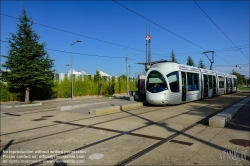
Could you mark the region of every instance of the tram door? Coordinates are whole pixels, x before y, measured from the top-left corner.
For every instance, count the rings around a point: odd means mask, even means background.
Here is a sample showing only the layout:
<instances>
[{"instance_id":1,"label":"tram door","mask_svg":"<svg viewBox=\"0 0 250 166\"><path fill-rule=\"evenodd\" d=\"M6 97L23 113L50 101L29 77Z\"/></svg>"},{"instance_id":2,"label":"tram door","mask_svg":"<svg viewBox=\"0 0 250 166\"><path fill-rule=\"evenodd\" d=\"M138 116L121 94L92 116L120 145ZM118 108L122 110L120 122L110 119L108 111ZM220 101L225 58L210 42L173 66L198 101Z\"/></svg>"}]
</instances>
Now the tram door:
<instances>
[{"instance_id":1,"label":"tram door","mask_svg":"<svg viewBox=\"0 0 250 166\"><path fill-rule=\"evenodd\" d=\"M187 88L186 81L186 73L185 72L181 72L182 84L182 101L186 101L186 93L187 95L186 88Z\"/></svg>"},{"instance_id":2,"label":"tram door","mask_svg":"<svg viewBox=\"0 0 250 166\"><path fill-rule=\"evenodd\" d=\"M217 87L216 86L216 77L217 76L213 75L213 95L214 97L217 93L216 92Z\"/></svg>"},{"instance_id":3,"label":"tram door","mask_svg":"<svg viewBox=\"0 0 250 166\"><path fill-rule=\"evenodd\" d=\"M208 88L209 90L208 85L208 75L205 75L204 73L203 78L204 78L203 81L204 88L204 92L203 95L204 93L204 98L207 97L208 97Z\"/></svg>"},{"instance_id":4,"label":"tram door","mask_svg":"<svg viewBox=\"0 0 250 166\"><path fill-rule=\"evenodd\" d=\"M233 91L233 87L232 84L233 86L232 82L232 78L229 78L230 83L229 81L230 85L230 93L234 92Z\"/></svg>"}]
</instances>

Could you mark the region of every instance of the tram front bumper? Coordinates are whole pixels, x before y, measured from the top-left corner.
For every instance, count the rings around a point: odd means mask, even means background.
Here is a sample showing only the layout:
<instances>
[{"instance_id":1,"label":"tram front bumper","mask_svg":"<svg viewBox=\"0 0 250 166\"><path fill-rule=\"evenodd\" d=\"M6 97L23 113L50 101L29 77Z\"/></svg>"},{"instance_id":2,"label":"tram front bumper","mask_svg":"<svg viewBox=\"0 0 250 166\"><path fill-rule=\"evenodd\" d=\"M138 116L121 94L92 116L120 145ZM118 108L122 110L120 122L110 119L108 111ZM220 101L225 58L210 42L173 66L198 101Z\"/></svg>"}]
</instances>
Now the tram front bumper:
<instances>
[{"instance_id":1,"label":"tram front bumper","mask_svg":"<svg viewBox=\"0 0 250 166\"><path fill-rule=\"evenodd\" d=\"M168 97L167 92L154 93L146 92L146 99L148 103L155 105L164 105L168 104L169 100Z\"/></svg>"}]
</instances>

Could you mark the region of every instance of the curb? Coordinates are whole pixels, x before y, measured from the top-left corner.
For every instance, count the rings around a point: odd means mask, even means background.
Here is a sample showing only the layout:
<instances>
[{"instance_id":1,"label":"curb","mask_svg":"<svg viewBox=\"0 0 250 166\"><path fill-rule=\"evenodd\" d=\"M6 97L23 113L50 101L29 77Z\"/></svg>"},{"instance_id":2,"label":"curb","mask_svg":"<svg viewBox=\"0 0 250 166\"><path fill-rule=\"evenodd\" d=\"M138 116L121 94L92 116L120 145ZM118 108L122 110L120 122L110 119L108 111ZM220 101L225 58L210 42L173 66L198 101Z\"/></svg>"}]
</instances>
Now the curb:
<instances>
[{"instance_id":1,"label":"curb","mask_svg":"<svg viewBox=\"0 0 250 166\"><path fill-rule=\"evenodd\" d=\"M5 108L3 109L13 108L26 107L38 106L42 105L42 102L38 102L40 103L30 104L25 104L19 105L7 106L1 105L1 109L2 109Z\"/></svg>"},{"instance_id":2,"label":"curb","mask_svg":"<svg viewBox=\"0 0 250 166\"><path fill-rule=\"evenodd\" d=\"M250 97L248 97L244 99L230 107L226 109L220 113L214 116L209 119L209 124L211 127L224 128L227 124L241 108L249 101Z\"/></svg>"},{"instance_id":3,"label":"curb","mask_svg":"<svg viewBox=\"0 0 250 166\"><path fill-rule=\"evenodd\" d=\"M60 111L72 110L73 109L85 107L92 105L94 105L106 103L107 102L96 102L98 103L93 103L79 104L73 105L63 106L57 107L57 110Z\"/></svg>"},{"instance_id":4,"label":"curb","mask_svg":"<svg viewBox=\"0 0 250 166\"><path fill-rule=\"evenodd\" d=\"M112 113L119 112L121 111L121 106L113 106L111 107L107 107L92 109L90 109L89 114L96 115L100 115Z\"/></svg>"},{"instance_id":5,"label":"curb","mask_svg":"<svg viewBox=\"0 0 250 166\"><path fill-rule=\"evenodd\" d=\"M107 107L94 109L90 109L89 114L96 115L111 114L109 113L121 112L125 110L135 109L136 108L140 108L146 105L147 102L139 102L141 103L128 104L116 106Z\"/></svg>"}]
</instances>

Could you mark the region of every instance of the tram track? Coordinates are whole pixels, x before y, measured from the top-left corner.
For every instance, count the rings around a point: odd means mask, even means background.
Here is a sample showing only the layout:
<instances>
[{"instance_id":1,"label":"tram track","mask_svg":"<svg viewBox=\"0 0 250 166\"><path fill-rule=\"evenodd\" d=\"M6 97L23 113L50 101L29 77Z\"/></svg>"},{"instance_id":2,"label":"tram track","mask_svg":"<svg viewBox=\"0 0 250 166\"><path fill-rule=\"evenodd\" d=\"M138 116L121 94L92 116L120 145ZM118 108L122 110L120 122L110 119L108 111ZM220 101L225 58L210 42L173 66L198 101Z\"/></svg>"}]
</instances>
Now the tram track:
<instances>
[{"instance_id":1,"label":"tram track","mask_svg":"<svg viewBox=\"0 0 250 166\"><path fill-rule=\"evenodd\" d=\"M140 157L154 149L162 145L167 142L172 140L179 135L182 134L196 126L201 124L205 124L209 119L211 117L227 108L231 106L231 105L228 106L218 110L206 117L201 120L196 122L181 130L182 131L177 131L173 134L166 138L157 139L160 140L160 141L129 157L121 161L117 164L115 165L125 165ZM207 105L185 112L166 118L160 120L156 122L152 122L148 124L128 131L120 132L120 134L97 141L71 150L66 153L62 153L57 155L50 158L47 158L36 163L31 164L32 166L34 165L38 165L44 162L44 161L48 161L56 159L61 156L67 155L71 153L73 151L77 151L82 150L87 148L104 142L113 139L127 134L128 135L133 135L133 133L132 132L148 127L155 124L160 125L162 125L161 122L180 116L184 114L191 113L189 112L195 111L203 107L206 107L212 104L207 104ZM111 131L110 129L106 129L100 128L98 129ZM85 127L92 128L97 128L92 126L87 126ZM75 125L79 126L79 123ZM129 112L125 111L123 111L127 113ZM147 137L148 136L144 137L147 138ZM178 143L178 141L175 142Z\"/></svg>"},{"instance_id":2,"label":"tram track","mask_svg":"<svg viewBox=\"0 0 250 166\"><path fill-rule=\"evenodd\" d=\"M47 158L36 163L31 164L32 166L34 165L38 165L46 161L53 160L61 156L67 155L71 153L73 151L78 151L104 142L121 136L126 135L137 136L151 139L160 140L162 141L158 142L156 147L160 145L169 140L170 140L179 135L179 134L188 130L195 126L200 124L208 118L214 114L218 112L219 111L217 111L204 119L195 123L184 129L174 134L169 137L165 138L155 137L156 138L146 135L145 135L133 133L132 132L157 124L158 125L162 125L161 123L167 120L172 119L179 116L186 114L193 111L196 111L197 109L196 109L191 110L183 113L166 118L160 120L156 122L151 122L143 126L127 131L115 131L111 129L102 128L98 127L91 126L84 126L84 128L88 128L104 130L112 132L117 132L121 133L111 137L110 137L94 142L87 145L82 146L75 149L69 150L68 153L62 153L57 155L50 158ZM83 125L75 124L69 123L69 125L72 125L81 126ZM202 107L205 107L209 105L211 104L209 104L207 105ZM59 122L60 123L66 124L67 123ZM198 109L200 109L201 107L199 107ZM123 112L127 112L127 113L129 112L125 111Z\"/></svg>"},{"instance_id":3,"label":"tram track","mask_svg":"<svg viewBox=\"0 0 250 166\"><path fill-rule=\"evenodd\" d=\"M85 128L90 128L92 129L103 130L117 133L121 133L123 135L127 133L129 135L135 136L148 138L151 139L162 140L163 138L146 135L139 134L127 132L125 131L121 131L103 128L93 126L96 125L104 123L109 122L120 119L126 118L137 115L136 116L144 114L151 112L159 111L165 109L166 109L166 107L155 110L151 110L146 112L143 112L138 114L134 114L130 113L130 115L123 117L105 121L91 125L87 125L73 124L72 122L83 120L84 119L80 119L71 121L64 122L56 121L53 122L58 123L58 124L49 125L31 129L9 133L3 134L1 136L13 134L17 133L24 132L36 129L40 129L42 128L55 126L63 124L67 124L77 126L77 128L72 129L58 132L40 136L38 137L31 138L14 142L11 144L13 145L27 142L44 138L68 132ZM142 128L150 126L161 122L166 120L171 119L196 110L209 105L210 104L188 111L188 112L181 113L167 118L161 119L161 120L157 122L153 122L144 126ZM124 112L129 113L128 111L124 111ZM138 109L134 109L132 110L136 110ZM106 115L102 115L100 116L104 116ZM92 117L90 118L94 118L96 117Z\"/></svg>"},{"instance_id":4,"label":"tram track","mask_svg":"<svg viewBox=\"0 0 250 166\"><path fill-rule=\"evenodd\" d=\"M122 166L126 165L136 159L142 156L156 148L171 140L187 131L198 125L206 123L209 119L211 117L220 112L222 111L220 110L197 122L187 127L180 131L176 131L175 133L168 137L163 139L160 141L150 146L145 149L144 149L133 155L121 161L114 165L117 166Z\"/></svg>"},{"instance_id":5,"label":"tram track","mask_svg":"<svg viewBox=\"0 0 250 166\"><path fill-rule=\"evenodd\" d=\"M136 116L148 113L163 110L167 108L165 107L157 109L156 109L145 112L140 113L136 114L133 114L127 111L122 111L125 112L126 112L131 115L129 115L118 118L105 121L90 125L82 125L80 128L78 123L74 126L78 126L79 128L72 129L55 133L50 134L33 138L28 139L15 142L11 143L13 144L17 144L30 141L47 137L54 135L72 131L75 130L85 128L95 128L94 125L97 125L109 122L134 116ZM107 114L108 115L102 115L88 118L80 119L69 121L64 122L56 121L52 121L58 124L49 125L35 128L33 128L9 133L1 134L0 136L2 136L14 134L33 130L40 129L48 127L57 126L63 124L70 124L70 123L88 119L95 118L103 116L107 116L111 114ZM162 119L156 122L152 122L151 124L145 125L148 126L155 124L160 123L167 120L192 112L197 110L208 106L212 104L207 104L207 105L196 108L189 111L185 112L169 117ZM226 107L222 109L218 111L217 111L210 116L212 116L227 108L228 107ZM116 112L118 113L112 113L112 114L116 114L121 112ZM133 110L137 110L137 109L133 109ZM107 129L105 130L110 130L108 129ZM229 107L232 105L228 106ZM142 108L137 108L140 109ZM122 132L124 132L123 130Z\"/></svg>"},{"instance_id":6,"label":"tram track","mask_svg":"<svg viewBox=\"0 0 250 166\"><path fill-rule=\"evenodd\" d=\"M0 136L8 135L22 132L34 130L48 127L60 125L61 124L51 124L53 125L49 125L33 128L27 129L19 131L12 132L10 133L0 134ZM84 120L92 119L104 116L108 116L112 114L118 114L122 112L117 112L115 113L114 113L103 115L96 116L87 118L79 119L68 121L64 122L66 123L75 122L79 121ZM96 125L104 123L109 122L110 122L114 120L117 120L130 117L135 115L128 115L123 117L110 120L101 122L99 123L93 124ZM168 108L166 107L162 107L164 108L154 109L156 110L151 110L149 111L136 114L136 115L140 115L156 111L158 111ZM176 115L177 116L188 113L189 112L194 111L198 109L202 108L206 106L210 105L212 104L207 104L207 105L196 108L191 110L187 112L186 112ZM226 107L222 108L221 112L222 111L225 109L238 102L239 101L237 101L232 104ZM142 108L138 108L136 109L130 109L133 110L138 110ZM164 119L166 120L169 118ZM217 103L212 103L215 104Z\"/></svg>"},{"instance_id":7,"label":"tram track","mask_svg":"<svg viewBox=\"0 0 250 166\"><path fill-rule=\"evenodd\" d=\"M84 125L80 126L77 123L76 126L78 125L78 128L73 129L56 133L49 134L47 135L29 139L29 140L20 141L20 142L13 143L11 144L16 144L26 142L43 138L57 134L59 134L69 132L73 130L83 129L84 128L88 128L100 130L104 130L112 132L116 132L120 133L114 136L97 141L84 146L82 146L72 150L70 151L75 151L84 149L104 142L118 137L126 134L131 135L133 135L132 131L133 132L138 130L149 126L154 124L161 125L161 122L180 116L202 108L205 107L210 106L218 103L212 103L214 104L209 104L193 109L190 110L186 112L183 112L179 114L159 120L160 121L150 123L146 125L127 131L111 131L111 129L97 127L93 126L96 125L108 122L133 116L137 115L136 116L151 112L153 112L166 109L166 107L160 108L155 110L151 110L149 111L136 114L127 111L123 111L123 112L130 113L130 115L123 117L110 120L90 125L88 125L84 126ZM228 106L223 108L210 115L202 120L195 123L180 131L177 131L172 135L166 138L161 138L161 140L155 144L141 151L118 163L118 165L125 165L149 152L157 147L158 147L176 137L184 132L188 131L188 130L197 125L203 123L207 120L212 116L222 111L231 105ZM83 119L79 119L71 121L63 122L62 121L63 124L80 121L80 120L89 119L90 118L85 118ZM36 129L52 126L61 125L59 124L54 124L52 125L44 126L37 128ZM94 118L102 116L106 116L111 115L109 114L107 115L102 115L93 117L89 117ZM60 154L56 156L58 157L63 155L67 155L68 153L66 154ZM51 158L49 158L42 160L44 161L51 160ZM4 135L17 133L15 132L11 133L10 133L4 134ZM33 163L36 165L43 163L40 161L42 163ZM136 110L138 109L134 109L132 110ZM55 159L56 157L52 158ZM20 132L22 131L17 131Z\"/></svg>"},{"instance_id":8,"label":"tram track","mask_svg":"<svg viewBox=\"0 0 250 166\"><path fill-rule=\"evenodd\" d=\"M60 124L57 123L57 124L48 125L34 128L27 129L19 131L12 132L10 133L0 134L0 136L8 135L22 132L33 130L44 128L53 126L62 125ZM79 121L84 120L92 119L100 117L112 115L110 114L105 114L107 115L102 115L86 118L73 120L65 122L66 123L75 122ZM133 115L129 115L127 116L126 116L119 118L114 119L106 121L104 121L96 124L99 124L113 121L114 120L122 119L125 118L130 117ZM160 109L152 110L145 112L140 113L137 115L145 114L150 112L157 111L164 109L166 108L162 108ZM118 114L122 112L117 112L115 113L111 113L114 114ZM136 109L132 109L135 110L140 109L142 108L138 108Z\"/></svg>"},{"instance_id":9,"label":"tram track","mask_svg":"<svg viewBox=\"0 0 250 166\"><path fill-rule=\"evenodd\" d=\"M13 134L17 133L24 132L32 130L39 129L47 127L58 126L58 125L67 124L77 126L77 128L72 129L64 131L62 131L54 133L41 136L32 138L19 141L15 142L12 143L12 145L18 144L35 140L48 137L50 136L54 136L55 135L64 133L69 132L80 129L87 128L97 129L109 131L112 131L111 129L107 129L96 127L95 127L92 125L86 125L74 124L70 122L74 122L82 120L82 119L79 120L69 121L67 122L53 121L58 124L56 124L44 126L41 127L24 130L10 133L0 135L1 136ZM99 123L93 124L96 125L104 123L109 122L116 120L130 117L135 115L129 115L127 116L110 120L101 122ZM162 109L152 110L145 112L137 114L138 115L144 114L147 113L154 111L158 111L164 109L163 107ZM124 131L116 131L114 129L113 132L124 133ZM138 134L130 134L136 136L141 136ZM153 124L149 124L145 126L149 126ZM156 138L156 137L153 139L162 139L160 138ZM148 136L149 138L152 136ZM103 115L102 115L100 116L105 116ZM95 118L93 117L92 117L90 118ZM135 108L134 110L136 110Z\"/></svg>"},{"instance_id":10,"label":"tram track","mask_svg":"<svg viewBox=\"0 0 250 166\"><path fill-rule=\"evenodd\" d=\"M217 111L203 119L193 124L192 124L180 131L175 131L177 132L168 137L150 146L127 158L121 161L114 165L117 166L122 166L126 165L131 162L142 156L156 148L171 140L187 131L196 126L200 124L206 124L209 119L210 118L226 109L231 106L238 102L238 101L228 106L223 109ZM243 98L242 100L244 100Z\"/></svg>"}]
</instances>

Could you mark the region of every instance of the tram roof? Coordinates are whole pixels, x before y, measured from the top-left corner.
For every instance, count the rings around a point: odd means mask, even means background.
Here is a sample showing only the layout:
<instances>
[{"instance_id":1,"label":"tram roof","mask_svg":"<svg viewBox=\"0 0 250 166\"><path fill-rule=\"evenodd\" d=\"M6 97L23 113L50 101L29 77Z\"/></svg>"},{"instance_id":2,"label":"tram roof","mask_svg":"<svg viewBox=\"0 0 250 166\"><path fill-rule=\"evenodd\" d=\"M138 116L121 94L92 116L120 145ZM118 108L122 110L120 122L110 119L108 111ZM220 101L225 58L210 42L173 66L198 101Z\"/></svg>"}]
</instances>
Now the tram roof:
<instances>
[{"instance_id":1,"label":"tram roof","mask_svg":"<svg viewBox=\"0 0 250 166\"><path fill-rule=\"evenodd\" d=\"M161 63L156 63L151 66L153 68L161 68L162 70L166 70L170 72L173 71L185 71L196 72L200 72L208 74L216 74L222 76L228 76L226 77L232 76L233 78L237 78L237 76L229 74L216 71L207 69L204 69L193 66L186 65L173 62L159 62Z\"/></svg>"}]
</instances>

